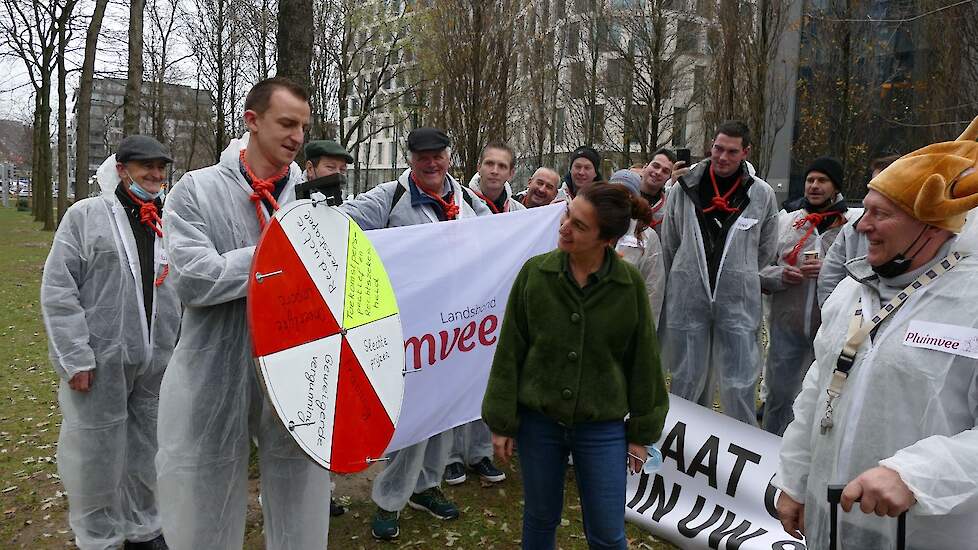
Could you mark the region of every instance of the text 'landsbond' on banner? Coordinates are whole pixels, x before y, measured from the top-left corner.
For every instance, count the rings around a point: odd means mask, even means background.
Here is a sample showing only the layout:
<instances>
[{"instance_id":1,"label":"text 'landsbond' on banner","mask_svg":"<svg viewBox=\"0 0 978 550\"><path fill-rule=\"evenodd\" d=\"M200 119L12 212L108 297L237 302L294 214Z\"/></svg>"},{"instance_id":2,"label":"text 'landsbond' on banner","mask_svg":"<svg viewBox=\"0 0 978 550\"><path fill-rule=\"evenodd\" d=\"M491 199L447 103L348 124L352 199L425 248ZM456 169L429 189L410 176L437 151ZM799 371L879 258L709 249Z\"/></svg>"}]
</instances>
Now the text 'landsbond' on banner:
<instances>
[{"instance_id":1,"label":"text 'landsbond' on banner","mask_svg":"<svg viewBox=\"0 0 978 550\"><path fill-rule=\"evenodd\" d=\"M409 446L444 431L481 417L481 404L511 287L522 266L530 257L553 250L556 246L559 220L566 207L562 204L482 217L370 231L365 233L376 249L390 279L396 299L405 341L405 388L401 414L388 452Z\"/></svg>"},{"instance_id":2,"label":"text 'landsbond' on banner","mask_svg":"<svg viewBox=\"0 0 978 550\"><path fill-rule=\"evenodd\" d=\"M642 474L629 476L626 494L626 519L683 548L742 550L805 550L805 543L786 534L776 516L775 506L778 490L770 484L777 467L780 438L670 394L670 409L659 445L663 455L663 467L653 475Z\"/></svg>"}]
</instances>

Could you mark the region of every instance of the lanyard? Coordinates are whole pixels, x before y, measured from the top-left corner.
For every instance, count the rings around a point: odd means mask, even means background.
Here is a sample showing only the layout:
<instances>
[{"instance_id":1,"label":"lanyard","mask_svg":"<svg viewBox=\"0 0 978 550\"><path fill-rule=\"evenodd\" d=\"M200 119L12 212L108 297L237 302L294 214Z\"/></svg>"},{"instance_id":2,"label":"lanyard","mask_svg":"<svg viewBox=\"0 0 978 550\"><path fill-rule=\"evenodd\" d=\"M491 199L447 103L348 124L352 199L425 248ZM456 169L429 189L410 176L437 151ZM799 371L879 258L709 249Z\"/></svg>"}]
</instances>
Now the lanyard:
<instances>
[{"instance_id":1,"label":"lanyard","mask_svg":"<svg viewBox=\"0 0 978 550\"><path fill-rule=\"evenodd\" d=\"M869 335L874 330L892 313L904 304L914 293L928 285L955 266L964 256L959 252L954 252L921 275L886 304L879 311L868 323L862 323L862 300L860 299L850 323L845 344L838 358L836 367L833 372L830 384L826 392L828 396L825 413L820 423L821 433L826 434L833 426L833 403L841 396L850 371L854 365L855 358L859 348Z\"/></svg>"}]
</instances>

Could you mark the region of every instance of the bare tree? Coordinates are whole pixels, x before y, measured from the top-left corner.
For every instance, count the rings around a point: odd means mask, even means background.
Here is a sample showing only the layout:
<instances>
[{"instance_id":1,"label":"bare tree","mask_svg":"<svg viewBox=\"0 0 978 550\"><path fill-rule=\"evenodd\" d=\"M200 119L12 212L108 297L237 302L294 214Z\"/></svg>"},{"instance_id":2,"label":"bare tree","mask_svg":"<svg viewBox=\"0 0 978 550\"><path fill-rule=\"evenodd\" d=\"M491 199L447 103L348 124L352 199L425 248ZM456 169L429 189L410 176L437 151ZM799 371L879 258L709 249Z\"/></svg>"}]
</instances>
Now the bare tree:
<instances>
[{"instance_id":1,"label":"bare tree","mask_svg":"<svg viewBox=\"0 0 978 550\"><path fill-rule=\"evenodd\" d=\"M674 116L675 108L684 113L701 104L701 90L697 89L703 78L696 62L703 58L699 45L699 30L713 16L710 10L699 5L699 19L693 14L677 15L673 8L674 2L667 0L648 0L618 15L617 23L621 28L621 36L612 33L610 46L617 56L609 59L606 71L608 106L616 123L615 133L621 136L621 140L609 142L610 146L620 151L624 166L635 160L647 161L651 152L670 141L674 134L679 142L683 142L685 120ZM632 159L632 144L639 146L639 159ZM713 3L700 2L707 7Z\"/></svg>"},{"instance_id":2,"label":"bare tree","mask_svg":"<svg viewBox=\"0 0 978 550\"><path fill-rule=\"evenodd\" d=\"M511 96L511 112L517 116L509 116L511 143L517 149L518 157L523 157L525 166L530 169L552 163L557 137L557 100L560 83L559 77L565 57L563 51L566 34L559 31L558 21L565 14L552 12L550 1L533 2L525 13L522 21L518 21L517 35L522 38L516 41L517 49L512 63L513 71L510 82Z\"/></svg>"},{"instance_id":3,"label":"bare tree","mask_svg":"<svg viewBox=\"0 0 978 550\"><path fill-rule=\"evenodd\" d=\"M75 105L76 119L76 149L75 184L75 199L79 200L88 196L89 191L90 117L94 68L99 36L108 0L96 0L93 13L87 28L84 57Z\"/></svg>"},{"instance_id":4,"label":"bare tree","mask_svg":"<svg viewBox=\"0 0 978 550\"><path fill-rule=\"evenodd\" d=\"M275 0L248 0L243 2L241 7L244 18L248 23L253 32L244 32L242 37L251 53L254 62L252 67L243 67L246 71L255 73L248 78L256 82L271 76L276 69L278 20L277 13L279 9Z\"/></svg>"},{"instance_id":5,"label":"bare tree","mask_svg":"<svg viewBox=\"0 0 978 550\"><path fill-rule=\"evenodd\" d=\"M515 51L515 24L520 5L514 0L502 0L495 2L470 2L462 0L434 0L424 14L428 28L437 27L439 32L426 35L424 54L419 58L427 87L440 98L440 108L429 113L430 119L435 125L445 128L454 139L454 152L465 175L474 173L482 147L490 140L506 138L510 103L510 77Z\"/></svg>"},{"instance_id":6,"label":"bare tree","mask_svg":"<svg viewBox=\"0 0 978 550\"><path fill-rule=\"evenodd\" d=\"M319 14L315 57L322 57L327 61L313 70L319 75L314 90L314 112L320 132L325 132L327 119L332 117L334 110L339 124L337 139L355 158L351 192L356 193L370 184L362 180L363 165L370 166L372 139L385 132L397 132L412 116L416 121L423 103L418 95L419 77L415 53L409 32L409 22L418 21L421 14L408 12L385 2L353 0L324 0ZM365 143L367 150L361 155L361 147Z\"/></svg>"},{"instance_id":7,"label":"bare tree","mask_svg":"<svg viewBox=\"0 0 978 550\"><path fill-rule=\"evenodd\" d=\"M208 146L216 162L232 135L242 131L240 109L244 94L251 83L242 71L252 60L242 37L249 27L239 16L243 0L192 0L192 5L185 15L184 31L199 69L200 81L198 85L210 90L213 95L215 112L210 133L213 137Z\"/></svg>"},{"instance_id":8,"label":"bare tree","mask_svg":"<svg viewBox=\"0 0 978 550\"><path fill-rule=\"evenodd\" d=\"M57 24L62 5L58 2L35 2L23 0L1 0L4 9L1 33L3 50L23 62L34 92L33 148L32 185L34 220L44 222L44 230L56 229L52 206L52 156L50 144L51 92L51 83L55 69L55 58L58 42Z\"/></svg>"},{"instance_id":9,"label":"bare tree","mask_svg":"<svg viewBox=\"0 0 978 550\"><path fill-rule=\"evenodd\" d=\"M59 224L67 209L68 203L69 182L68 177L69 168L68 161L67 110L67 72L65 64L65 60L70 33L69 28L71 18L77 4L77 0L66 0L57 19L58 46L57 51L58 101L58 186L57 209L57 223Z\"/></svg>"},{"instance_id":10,"label":"bare tree","mask_svg":"<svg viewBox=\"0 0 978 550\"><path fill-rule=\"evenodd\" d=\"M165 85L173 81L180 80L181 75L175 74L175 67L190 56L186 55L178 57L173 55L174 43L177 38L178 12L180 0L150 0L148 7L150 24L148 39L144 40L145 46L145 56L148 60L148 73L150 84L149 94L141 102L144 111L148 111L150 127L150 131L155 138L162 143L167 143L174 137L168 134L165 121L173 115L173 106L169 104L165 91Z\"/></svg>"},{"instance_id":11,"label":"bare tree","mask_svg":"<svg viewBox=\"0 0 978 550\"><path fill-rule=\"evenodd\" d=\"M123 131L124 135L131 135L140 133L139 125L141 108L141 97L143 78L143 24L145 5L145 0L131 0L130 9L128 44L128 72L127 83L124 101Z\"/></svg>"}]
</instances>

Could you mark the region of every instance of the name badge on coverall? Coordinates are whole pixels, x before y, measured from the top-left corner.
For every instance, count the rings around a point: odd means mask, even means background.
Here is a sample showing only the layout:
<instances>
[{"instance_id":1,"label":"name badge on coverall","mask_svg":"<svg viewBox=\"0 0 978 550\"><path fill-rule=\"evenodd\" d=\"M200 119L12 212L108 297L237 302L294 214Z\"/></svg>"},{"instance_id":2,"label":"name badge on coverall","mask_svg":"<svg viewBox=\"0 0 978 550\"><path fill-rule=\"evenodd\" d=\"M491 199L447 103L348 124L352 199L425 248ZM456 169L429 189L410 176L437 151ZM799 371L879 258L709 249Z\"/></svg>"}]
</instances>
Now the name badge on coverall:
<instances>
[{"instance_id":1,"label":"name badge on coverall","mask_svg":"<svg viewBox=\"0 0 978 550\"><path fill-rule=\"evenodd\" d=\"M909 324L902 343L907 346L935 350L971 358L978 359L978 329L947 324L913 320Z\"/></svg>"},{"instance_id":2,"label":"name badge on coverall","mask_svg":"<svg viewBox=\"0 0 978 550\"><path fill-rule=\"evenodd\" d=\"M758 219L740 216L735 223L735 228L739 230L748 230L758 223Z\"/></svg>"}]
</instances>

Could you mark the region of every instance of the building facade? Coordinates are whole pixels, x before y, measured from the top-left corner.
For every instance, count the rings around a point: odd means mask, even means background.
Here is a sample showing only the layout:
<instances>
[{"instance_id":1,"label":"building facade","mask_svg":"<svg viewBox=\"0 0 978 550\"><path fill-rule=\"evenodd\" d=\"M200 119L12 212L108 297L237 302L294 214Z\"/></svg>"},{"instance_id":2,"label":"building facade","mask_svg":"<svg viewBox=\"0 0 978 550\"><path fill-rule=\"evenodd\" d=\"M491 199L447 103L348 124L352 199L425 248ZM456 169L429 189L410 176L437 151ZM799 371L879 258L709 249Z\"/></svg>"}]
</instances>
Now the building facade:
<instances>
[{"instance_id":1,"label":"building facade","mask_svg":"<svg viewBox=\"0 0 978 550\"><path fill-rule=\"evenodd\" d=\"M141 93L139 129L140 133L153 136L169 148L174 159L169 180L175 182L187 171L206 166L213 162L213 156L207 148L209 129L213 126L214 104L209 92L180 85L143 81ZM89 173L93 175L104 160L115 152L123 137L123 108L126 80L118 78L95 78L93 84L89 126ZM69 126L69 164L75 166L77 155L77 110Z\"/></svg>"}]
</instances>

